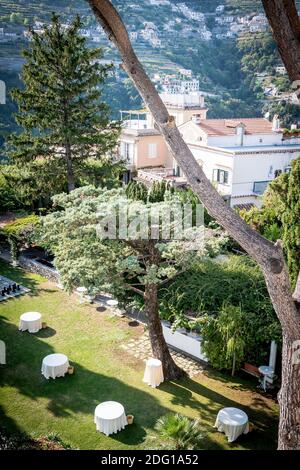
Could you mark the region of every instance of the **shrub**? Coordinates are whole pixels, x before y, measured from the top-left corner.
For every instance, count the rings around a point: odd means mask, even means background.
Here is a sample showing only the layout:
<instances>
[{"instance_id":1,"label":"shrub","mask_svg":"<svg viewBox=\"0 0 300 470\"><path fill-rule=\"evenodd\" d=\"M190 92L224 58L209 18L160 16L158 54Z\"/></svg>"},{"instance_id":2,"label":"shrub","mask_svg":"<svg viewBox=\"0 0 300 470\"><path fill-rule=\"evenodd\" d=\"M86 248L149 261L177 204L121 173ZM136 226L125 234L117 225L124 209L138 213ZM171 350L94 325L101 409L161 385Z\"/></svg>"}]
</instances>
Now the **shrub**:
<instances>
[{"instance_id":1,"label":"shrub","mask_svg":"<svg viewBox=\"0 0 300 470\"><path fill-rule=\"evenodd\" d=\"M200 425L198 420L191 420L185 416L178 414L169 414L159 418L155 426L155 427L159 434L162 438L172 442L173 445L176 450L195 450L200 448L200 445L203 438L200 431Z\"/></svg>"}]
</instances>

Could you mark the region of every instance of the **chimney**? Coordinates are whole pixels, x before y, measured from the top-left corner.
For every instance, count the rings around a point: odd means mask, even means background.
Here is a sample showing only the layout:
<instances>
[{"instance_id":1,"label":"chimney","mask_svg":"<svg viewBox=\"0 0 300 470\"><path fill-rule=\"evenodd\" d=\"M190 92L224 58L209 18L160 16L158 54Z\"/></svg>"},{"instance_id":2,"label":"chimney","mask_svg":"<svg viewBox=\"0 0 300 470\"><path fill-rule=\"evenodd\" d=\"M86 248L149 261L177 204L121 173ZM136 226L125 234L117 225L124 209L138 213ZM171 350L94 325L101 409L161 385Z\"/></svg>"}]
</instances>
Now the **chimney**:
<instances>
[{"instance_id":1,"label":"chimney","mask_svg":"<svg viewBox=\"0 0 300 470\"><path fill-rule=\"evenodd\" d=\"M272 125L272 129L275 133L276 132L280 130L280 122L279 117L276 113L273 118Z\"/></svg>"},{"instance_id":2,"label":"chimney","mask_svg":"<svg viewBox=\"0 0 300 470\"><path fill-rule=\"evenodd\" d=\"M201 115L199 114L194 114L192 117L192 122L193 122L198 125L201 123Z\"/></svg>"},{"instance_id":3,"label":"chimney","mask_svg":"<svg viewBox=\"0 0 300 470\"><path fill-rule=\"evenodd\" d=\"M236 136L236 145L239 146L243 146L244 137L245 131L245 125L241 122L236 126L235 130Z\"/></svg>"}]
</instances>

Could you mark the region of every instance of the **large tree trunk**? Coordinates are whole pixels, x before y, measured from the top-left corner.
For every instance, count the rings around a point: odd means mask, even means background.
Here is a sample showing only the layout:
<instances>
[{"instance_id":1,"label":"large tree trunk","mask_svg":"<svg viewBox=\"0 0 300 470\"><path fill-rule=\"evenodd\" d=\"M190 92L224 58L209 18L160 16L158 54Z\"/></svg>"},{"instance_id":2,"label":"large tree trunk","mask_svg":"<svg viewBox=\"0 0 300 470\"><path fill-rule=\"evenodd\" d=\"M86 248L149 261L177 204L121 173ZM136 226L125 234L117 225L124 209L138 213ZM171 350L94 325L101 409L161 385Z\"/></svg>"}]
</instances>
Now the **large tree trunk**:
<instances>
[{"instance_id":1,"label":"large tree trunk","mask_svg":"<svg viewBox=\"0 0 300 470\"><path fill-rule=\"evenodd\" d=\"M297 349L297 340L298 342L298 349L300 348L299 337L292 337L286 338L284 334L283 340L282 363L282 384L279 396L280 412L279 439L278 448L281 450L285 450L300 449L300 406L300 369L299 367L300 355Z\"/></svg>"},{"instance_id":2,"label":"large tree trunk","mask_svg":"<svg viewBox=\"0 0 300 470\"><path fill-rule=\"evenodd\" d=\"M109 0L88 0L96 16L104 28L110 40L114 42L118 49L123 61L123 66L132 80L153 115L156 124L172 154L186 176L191 187L198 196L209 212L248 253L258 263L264 274L268 290L276 313L281 323L284 338L289 345L295 338L300 339L300 314L292 297L290 284L281 246L273 244L256 232L249 226L230 208L226 205L223 199L213 187L199 165L176 127L174 117L169 115L153 84L147 75L133 50L125 27L122 20ZM290 351L285 347L283 351L283 386L280 398L281 416L280 420L279 447L300 449L300 429L293 416L300 411L300 400L299 393L293 393L293 397L286 395L288 391L295 391L299 386L299 364L287 367L288 358L284 357ZM293 436L293 439L288 439L284 436Z\"/></svg>"},{"instance_id":3,"label":"large tree trunk","mask_svg":"<svg viewBox=\"0 0 300 470\"><path fill-rule=\"evenodd\" d=\"M289 77L292 81L300 80L300 23L296 6L294 0L262 0L263 5L275 39L277 43L278 49L288 73Z\"/></svg>"},{"instance_id":4,"label":"large tree trunk","mask_svg":"<svg viewBox=\"0 0 300 470\"><path fill-rule=\"evenodd\" d=\"M162 363L164 376L165 380L175 380L180 378L184 375L184 371L177 366L172 358L163 335L162 327L158 312L157 291L157 285L153 284L149 284L145 286L145 310L148 320L149 334L153 356L155 358L160 359Z\"/></svg>"}]
</instances>

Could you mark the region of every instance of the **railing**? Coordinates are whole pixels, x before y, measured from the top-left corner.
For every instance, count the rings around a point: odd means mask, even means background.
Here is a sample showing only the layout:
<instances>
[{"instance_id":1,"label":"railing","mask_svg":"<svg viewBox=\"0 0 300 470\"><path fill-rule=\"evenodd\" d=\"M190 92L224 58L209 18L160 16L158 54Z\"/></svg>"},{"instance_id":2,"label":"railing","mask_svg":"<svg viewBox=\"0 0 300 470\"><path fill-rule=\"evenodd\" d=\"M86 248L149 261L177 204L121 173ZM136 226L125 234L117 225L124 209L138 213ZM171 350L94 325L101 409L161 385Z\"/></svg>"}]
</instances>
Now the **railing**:
<instances>
[{"instance_id":1,"label":"railing","mask_svg":"<svg viewBox=\"0 0 300 470\"><path fill-rule=\"evenodd\" d=\"M138 170L138 177L148 180L155 181L160 181L167 177L175 176L174 175L173 168L169 168L164 169L160 169L156 170L152 169L146 170Z\"/></svg>"}]
</instances>

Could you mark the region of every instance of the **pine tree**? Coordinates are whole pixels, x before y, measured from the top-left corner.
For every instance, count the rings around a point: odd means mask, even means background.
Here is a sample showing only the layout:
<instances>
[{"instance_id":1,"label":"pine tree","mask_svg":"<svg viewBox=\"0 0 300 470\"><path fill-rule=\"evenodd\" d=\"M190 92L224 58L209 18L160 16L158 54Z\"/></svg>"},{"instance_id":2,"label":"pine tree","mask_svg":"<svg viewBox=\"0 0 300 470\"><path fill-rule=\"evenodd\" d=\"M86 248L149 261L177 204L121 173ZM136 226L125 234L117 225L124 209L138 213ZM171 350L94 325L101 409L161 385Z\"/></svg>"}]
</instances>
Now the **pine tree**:
<instances>
[{"instance_id":1,"label":"pine tree","mask_svg":"<svg viewBox=\"0 0 300 470\"><path fill-rule=\"evenodd\" d=\"M70 193L79 184L81 178L95 171L95 163L105 158L115 148L119 134L119 123L110 123L108 106L100 101L101 91L99 87L104 81L110 68L99 63L103 53L101 49L89 49L84 38L80 36L79 31L82 26L79 16L75 18L70 26L66 28L60 23L59 16L53 14L51 24L45 27L43 34L39 34L31 30L31 41L28 49L23 52L26 62L22 71L22 79L24 83L24 89L16 89L11 93L18 105L19 110L16 116L16 121L22 129L21 133L11 135L8 141L9 153L13 163L23 167L27 165L35 169L34 178L38 178L38 171L43 171L49 179L56 179L61 187L62 181ZM33 162L43 161L44 165L33 165Z\"/></svg>"}]
</instances>

